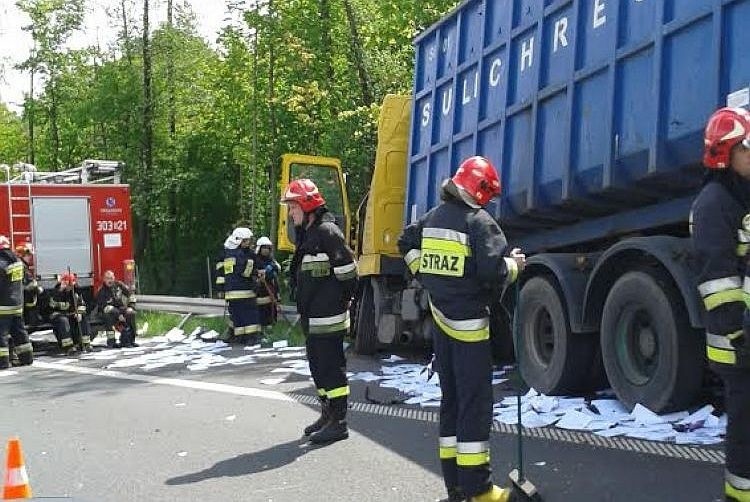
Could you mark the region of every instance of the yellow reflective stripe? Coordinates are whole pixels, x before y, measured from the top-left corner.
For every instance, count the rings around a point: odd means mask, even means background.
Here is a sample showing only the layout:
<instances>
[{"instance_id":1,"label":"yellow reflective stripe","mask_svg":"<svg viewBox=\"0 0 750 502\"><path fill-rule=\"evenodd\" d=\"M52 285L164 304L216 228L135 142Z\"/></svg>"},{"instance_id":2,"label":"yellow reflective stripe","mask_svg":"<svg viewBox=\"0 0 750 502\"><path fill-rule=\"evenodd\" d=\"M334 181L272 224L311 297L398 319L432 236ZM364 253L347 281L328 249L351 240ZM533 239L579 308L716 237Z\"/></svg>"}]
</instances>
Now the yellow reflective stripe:
<instances>
[{"instance_id":1,"label":"yellow reflective stripe","mask_svg":"<svg viewBox=\"0 0 750 502\"><path fill-rule=\"evenodd\" d=\"M252 260L248 260L246 264L245 268L241 275L247 278L252 276L252 274L254 266L254 261Z\"/></svg>"},{"instance_id":2,"label":"yellow reflective stripe","mask_svg":"<svg viewBox=\"0 0 750 502\"><path fill-rule=\"evenodd\" d=\"M459 242L462 244L468 244L468 235L464 233L452 229L429 227L425 227L422 231L422 237L439 239Z\"/></svg>"},{"instance_id":3,"label":"yellow reflective stripe","mask_svg":"<svg viewBox=\"0 0 750 502\"><path fill-rule=\"evenodd\" d=\"M733 487L729 482L725 482L725 495L729 498L731 498L737 502L750 502L750 490L743 490Z\"/></svg>"},{"instance_id":4,"label":"yellow reflective stripe","mask_svg":"<svg viewBox=\"0 0 750 502\"><path fill-rule=\"evenodd\" d=\"M504 258L505 263L508 273L506 280L506 284L510 284L514 283L517 279L518 275L518 267L517 262L513 259L509 257Z\"/></svg>"},{"instance_id":5,"label":"yellow reflective stripe","mask_svg":"<svg viewBox=\"0 0 750 502\"><path fill-rule=\"evenodd\" d=\"M72 339L68 338L64 338L61 340L61 344L63 348L73 346L73 342Z\"/></svg>"},{"instance_id":6,"label":"yellow reflective stripe","mask_svg":"<svg viewBox=\"0 0 750 502\"><path fill-rule=\"evenodd\" d=\"M439 458L442 460L455 459L457 455L457 451L456 447L445 447L441 446L439 449Z\"/></svg>"},{"instance_id":7,"label":"yellow reflective stripe","mask_svg":"<svg viewBox=\"0 0 750 502\"><path fill-rule=\"evenodd\" d=\"M707 346L707 355L709 360L715 362L725 364L732 365L736 364L736 355L735 351L731 350L725 350L710 346Z\"/></svg>"},{"instance_id":8,"label":"yellow reflective stripe","mask_svg":"<svg viewBox=\"0 0 750 502\"><path fill-rule=\"evenodd\" d=\"M0 347L0 357L8 357L9 355L9 348L7 347Z\"/></svg>"},{"instance_id":9,"label":"yellow reflective stripe","mask_svg":"<svg viewBox=\"0 0 750 502\"><path fill-rule=\"evenodd\" d=\"M237 290L233 291L225 292L225 299L228 300L255 298L256 297L256 293L252 291L244 290Z\"/></svg>"},{"instance_id":10,"label":"yellow reflective stripe","mask_svg":"<svg viewBox=\"0 0 750 502\"><path fill-rule=\"evenodd\" d=\"M743 257L747 255L749 250L750 250L750 244L739 244L736 249L736 253L738 257Z\"/></svg>"},{"instance_id":11,"label":"yellow reflective stripe","mask_svg":"<svg viewBox=\"0 0 750 502\"><path fill-rule=\"evenodd\" d=\"M309 334L320 334L331 333L346 330L350 327L350 321L349 312L348 312L335 316L324 318L309 318Z\"/></svg>"},{"instance_id":12,"label":"yellow reflective stripe","mask_svg":"<svg viewBox=\"0 0 750 502\"><path fill-rule=\"evenodd\" d=\"M745 295L742 289L733 289L712 294L707 296L703 299L706 310L710 311L724 304L736 302L745 302Z\"/></svg>"},{"instance_id":13,"label":"yellow reflective stripe","mask_svg":"<svg viewBox=\"0 0 750 502\"><path fill-rule=\"evenodd\" d=\"M329 262L329 256L325 253L319 253L315 255L303 255L302 263L321 262Z\"/></svg>"},{"instance_id":14,"label":"yellow reflective stripe","mask_svg":"<svg viewBox=\"0 0 750 502\"><path fill-rule=\"evenodd\" d=\"M256 301L257 306L258 305L267 305L272 303L271 298L270 296L267 296L263 297L258 297Z\"/></svg>"},{"instance_id":15,"label":"yellow reflective stripe","mask_svg":"<svg viewBox=\"0 0 750 502\"><path fill-rule=\"evenodd\" d=\"M326 394L329 399L332 399L341 397L348 396L350 391L349 385L341 387L326 391Z\"/></svg>"},{"instance_id":16,"label":"yellow reflective stripe","mask_svg":"<svg viewBox=\"0 0 750 502\"><path fill-rule=\"evenodd\" d=\"M738 276L730 276L722 278L705 281L698 286L698 289L702 297L705 297L712 294L724 291L737 289L742 287L743 283L741 278Z\"/></svg>"},{"instance_id":17,"label":"yellow reflective stripe","mask_svg":"<svg viewBox=\"0 0 750 502\"><path fill-rule=\"evenodd\" d=\"M15 347L16 354L20 354L26 352L32 352L33 348L31 343L27 342L27 343L22 344Z\"/></svg>"},{"instance_id":18,"label":"yellow reflective stripe","mask_svg":"<svg viewBox=\"0 0 750 502\"><path fill-rule=\"evenodd\" d=\"M223 269L224 265L224 261L220 261L215 264L215 270L218 270L216 271Z\"/></svg>"},{"instance_id":19,"label":"yellow reflective stripe","mask_svg":"<svg viewBox=\"0 0 750 502\"><path fill-rule=\"evenodd\" d=\"M0 306L0 316L12 316L19 315L23 313L23 306Z\"/></svg>"},{"instance_id":20,"label":"yellow reflective stripe","mask_svg":"<svg viewBox=\"0 0 750 502\"><path fill-rule=\"evenodd\" d=\"M225 277L221 276L219 276L218 278L217 276L215 283L220 285L226 283L226 281Z\"/></svg>"},{"instance_id":21,"label":"yellow reflective stripe","mask_svg":"<svg viewBox=\"0 0 750 502\"><path fill-rule=\"evenodd\" d=\"M463 320L457 321L449 319L430 302L433 318L439 328L449 336L461 341L468 342L477 342L489 339L490 332L489 329L489 318Z\"/></svg>"},{"instance_id":22,"label":"yellow reflective stripe","mask_svg":"<svg viewBox=\"0 0 750 502\"><path fill-rule=\"evenodd\" d=\"M227 274L232 274L234 270L234 267L236 263L236 259L234 257L230 257L225 259L223 263L224 269L224 273Z\"/></svg>"},{"instance_id":23,"label":"yellow reflective stripe","mask_svg":"<svg viewBox=\"0 0 750 502\"><path fill-rule=\"evenodd\" d=\"M416 274L418 272L421 255L421 249L411 249L404 257L405 261L412 274Z\"/></svg>"},{"instance_id":24,"label":"yellow reflective stripe","mask_svg":"<svg viewBox=\"0 0 750 502\"><path fill-rule=\"evenodd\" d=\"M317 392L320 397L324 397L326 396L326 392L325 389L319 388L318 387Z\"/></svg>"},{"instance_id":25,"label":"yellow reflective stripe","mask_svg":"<svg viewBox=\"0 0 750 502\"><path fill-rule=\"evenodd\" d=\"M481 453L464 453L458 452L456 457L458 466L479 466L489 464L490 460L489 450Z\"/></svg>"},{"instance_id":26,"label":"yellow reflective stripe","mask_svg":"<svg viewBox=\"0 0 750 502\"><path fill-rule=\"evenodd\" d=\"M423 252L430 250L442 251L451 253L462 256L471 256L470 250L469 246L459 242L441 239L429 238L423 237L421 247Z\"/></svg>"}]
</instances>

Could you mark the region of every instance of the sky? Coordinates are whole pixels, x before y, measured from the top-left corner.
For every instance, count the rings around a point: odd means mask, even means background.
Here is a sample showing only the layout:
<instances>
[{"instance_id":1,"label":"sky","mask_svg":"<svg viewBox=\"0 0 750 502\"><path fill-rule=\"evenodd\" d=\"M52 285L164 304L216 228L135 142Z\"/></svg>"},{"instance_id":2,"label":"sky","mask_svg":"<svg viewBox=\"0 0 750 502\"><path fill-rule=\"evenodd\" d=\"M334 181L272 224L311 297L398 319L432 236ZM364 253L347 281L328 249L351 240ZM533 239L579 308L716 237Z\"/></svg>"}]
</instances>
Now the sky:
<instances>
[{"instance_id":1,"label":"sky","mask_svg":"<svg viewBox=\"0 0 750 502\"><path fill-rule=\"evenodd\" d=\"M0 100L8 105L10 109L20 113L20 106L29 87L29 73L13 70L14 65L25 60L33 46L30 34L23 31L22 27L30 23L29 18L16 7L16 0L0 0L0 65L5 71L0 70ZM70 38L68 46L75 49L98 44L103 48L114 41L117 34L116 29L111 29L106 9L111 9L119 4L121 0L86 0L87 11L83 27ZM190 4L197 17L199 33L208 41L213 43L220 28L225 25L225 0L175 0L175 4L184 2ZM166 0L150 0L151 12L150 19L153 27L166 21ZM140 7L133 13L140 18L142 7L142 0L134 2Z\"/></svg>"}]
</instances>

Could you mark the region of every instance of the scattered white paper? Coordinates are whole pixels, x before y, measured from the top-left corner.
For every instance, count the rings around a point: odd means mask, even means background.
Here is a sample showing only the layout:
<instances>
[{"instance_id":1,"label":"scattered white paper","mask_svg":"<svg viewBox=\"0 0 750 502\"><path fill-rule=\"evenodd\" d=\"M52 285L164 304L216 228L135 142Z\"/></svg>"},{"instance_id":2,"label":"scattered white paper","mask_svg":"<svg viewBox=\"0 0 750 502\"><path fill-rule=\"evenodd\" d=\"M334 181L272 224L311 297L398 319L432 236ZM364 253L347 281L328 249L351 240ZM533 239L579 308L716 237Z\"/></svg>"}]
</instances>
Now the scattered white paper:
<instances>
[{"instance_id":1,"label":"scattered white paper","mask_svg":"<svg viewBox=\"0 0 750 502\"><path fill-rule=\"evenodd\" d=\"M143 336L148 333L149 325L149 323L148 322L144 322L143 326L139 329L136 331L137 336Z\"/></svg>"},{"instance_id":2,"label":"scattered white paper","mask_svg":"<svg viewBox=\"0 0 750 502\"><path fill-rule=\"evenodd\" d=\"M171 342L181 342L186 338L183 330L175 327L165 334L166 339Z\"/></svg>"},{"instance_id":3,"label":"scattered white paper","mask_svg":"<svg viewBox=\"0 0 750 502\"><path fill-rule=\"evenodd\" d=\"M391 355L390 357L382 360L384 362L394 363L405 360L405 358L395 355Z\"/></svg>"},{"instance_id":4,"label":"scattered white paper","mask_svg":"<svg viewBox=\"0 0 750 502\"><path fill-rule=\"evenodd\" d=\"M236 419L236 415L230 415L226 417L225 416L225 420L230 422L235 420Z\"/></svg>"},{"instance_id":5,"label":"scattered white paper","mask_svg":"<svg viewBox=\"0 0 750 502\"><path fill-rule=\"evenodd\" d=\"M185 407L186 405L186 403L182 402L178 403L175 403L174 407Z\"/></svg>"},{"instance_id":6,"label":"scattered white paper","mask_svg":"<svg viewBox=\"0 0 750 502\"><path fill-rule=\"evenodd\" d=\"M535 462L534 465L537 466L546 466L546 462L542 461L540 462Z\"/></svg>"},{"instance_id":7,"label":"scattered white paper","mask_svg":"<svg viewBox=\"0 0 750 502\"><path fill-rule=\"evenodd\" d=\"M18 374L18 371L8 370L7 369L5 370L0 371L0 378L13 376Z\"/></svg>"},{"instance_id":8,"label":"scattered white paper","mask_svg":"<svg viewBox=\"0 0 750 502\"><path fill-rule=\"evenodd\" d=\"M185 451L182 451L177 453L177 455L180 457L186 457L188 453Z\"/></svg>"},{"instance_id":9,"label":"scattered white paper","mask_svg":"<svg viewBox=\"0 0 750 502\"><path fill-rule=\"evenodd\" d=\"M279 340L281 341L274 342L272 345L273 348L276 349L284 348L288 347L288 341L286 340Z\"/></svg>"},{"instance_id":10,"label":"scattered white paper","mask_svg":"<svg viewBox=\"0 0 750 502\"><path fill-rule=\"evenodd\" d=\"M666 420L650 410L640 404L636 404L630 416L634 420L636 424L645 425L657 424L661 424L666 422Z\"/></svg>"},{"instance_id":11,"label":"scattered white paper","mask_svg":"<svg viewBox=\"0 0 750 502\"><path fill-rule=\"evenodd\" d=\"M260 383L266 385L277 385L284 382L286 380L283 378L268 378L266 379L262 379L261 378Z\"/></svg>"},{"instance_id":12,"label":"scattered white paper","mask_svg":"<svg viewBox=\"0 0 750 502\"><path fill-rule=\"evenodd\" d=\"M496 385L504 383L508 381L508 379L504 378L493 378L492 383L492 385Z\"/></svg>"},{"instance_id":13,"label":"scattered white paper","mask_svg":"<svg viewBox=\"0 0 750 502\"><path fill-rule=\"evenodd\" d=\"M591 416L575 410L569 410L560 420L557 424L557 427L570 430L585 430L587 427L593 420Z\"/></svg>"}]
</instances>

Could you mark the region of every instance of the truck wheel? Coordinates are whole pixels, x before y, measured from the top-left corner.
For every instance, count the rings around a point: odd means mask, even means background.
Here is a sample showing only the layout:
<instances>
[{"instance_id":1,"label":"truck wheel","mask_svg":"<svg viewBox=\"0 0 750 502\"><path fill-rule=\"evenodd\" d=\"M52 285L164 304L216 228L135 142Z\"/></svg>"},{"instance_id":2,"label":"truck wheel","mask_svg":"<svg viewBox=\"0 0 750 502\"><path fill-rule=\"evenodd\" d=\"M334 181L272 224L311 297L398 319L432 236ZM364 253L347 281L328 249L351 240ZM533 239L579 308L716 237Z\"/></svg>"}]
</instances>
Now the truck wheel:
<instances>
[{"instance_id":1,"label":"truck wheel","mask_svg":"<svg viewBox=\"0 0 750 502\"><path fill-rule=\"evenodd\" d=\"M691 327L679 293L665 274L655 270L648 273L641 271L628 272L616 281L605 302L601 323L601 345L605 368L611 385L620 400L629 407L639 403L658 413L683 409L694 403L700 393L704 364L703 358L704 342L698 333Z\"/></svg>"},{"instance_id":2,"label":"truck wheel","mask_svg":"<svg viewBox=\"0 0 750 502\"><path fill-rule=\"evenodd\" d=\"M523 378L528 385L543 393L552 395L578 392L589 390L594 384L591 373L597 346L595 337L584 334L571 334L562 301L555 287L546 278L534 277L527 281L520 292L520 332L519 354Z\"/></svg>"},{"instance_id":3,"label":"truck wheel","mask_svg":"<svg viewBox=\"0 0 750 502\"><path fill-rule=\"evenodd\" d=\"M377 331L375 323L374 298L374 294L373 289L368 280L364 284L360 300L357 311L356 326L356 334L354 342L354 348L356 353L363 355L370 355L375 353L378 346Z\"/></svg>"}]
</instances>

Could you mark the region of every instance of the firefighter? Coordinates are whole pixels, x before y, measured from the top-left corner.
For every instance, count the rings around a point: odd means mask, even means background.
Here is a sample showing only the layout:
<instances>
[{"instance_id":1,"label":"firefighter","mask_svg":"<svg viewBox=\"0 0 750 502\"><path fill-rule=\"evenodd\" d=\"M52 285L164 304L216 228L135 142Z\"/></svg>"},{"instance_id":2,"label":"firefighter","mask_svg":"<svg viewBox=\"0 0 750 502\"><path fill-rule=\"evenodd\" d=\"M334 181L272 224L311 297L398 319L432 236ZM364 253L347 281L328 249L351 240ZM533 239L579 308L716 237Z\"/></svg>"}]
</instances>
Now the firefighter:
<instances>
[{"instance_id":1,"label":"firefighter","mask_svg":"<svg viewBox=\"0 0 750 502\"><path fill-rule=\"evenodd\" d=\"M346 416L349 388L347 380L343 340L350 326L349 307L356 285L356 263L333 216L326 207L324 198L314 183L308 179L299 179L291 182L286 189L281 203L286 203L295 228L296 249L290 270L290 283L301 319L301 324L306 340L307 355L312 375L322 406L321 418L304 429L305 436L311 435L310 441L318 445L348 438Z\"/></svg>"},{"instance_id":2,"label":"firefighter","mask_svg":"<svg viewBox=\"0 0 750 502\"><path fill-rule=\"evenodd\" d=\"M39 295L44 291L36 279L31 269L33 257L33 245L29 242L25 242L16 246L16 253L23 263L24 271L24 311L23 315L26 326L34 326L41 323L41 318L39 313L38 304Z\"/></svg>"},{"instance_id":3,"label":"firefighter","mask_svg":"<svg viewBox=\"0 0 750 502\"><path fill-rule=\"evenodd\" d=\"M278 276L281 268L278 262L274 259L272 251L273 247L272 241L268 237L264 236L259 238L256 244L256 255L258 259L258 265L259 277L257 293L257 303L259 311L261 329L263 330L271 326L275 323L277 314L277 308L280 303Z\"/></svg>"},{"instance_id":4,"label":"firefighter","mask_svg":"<svg viewBox=\"0 0 750 502\"><path fill-rule=\"evenodd\" d=\"M86 305L83 298L76 289L77 277L71 273L64 273L59 276L59 282L55 286L50 296L49 305L52 311L50 317L54 333L58 341L59 348L67 355L74 355L78 350L87 352L91 352L90 337L91 330L86 312Z\"/></svg>"},{"instance_id":5,"label":"firefighter","mask_svg":"<svg viewBox=\"0 0 750 502\"><path fill-rule=\"evenodd\" d=\"M500 194L500 182L494 166L484 157L470 157L461 164L454 176L442 184L442 203L404 230L398 244L408 266L429 293L433 322L432 337L442 393L440 421L439 455L449 502L468 500L475 502L510 501L511 491L492 485L489 459L489 438L492 415L493 398L491 385L492 363L489 335L489 306L491 299L499 297L503 288L513 284L525 265L525 256L516 248L507 255L508 245L501 228L483 207L494 197Z\"/></svg>"},{"instance_id":6,"label":"firefighter","mask_svg":"<svg viewBox=\"0 0 750 502\"><path fill-rule=\"evenodd\" d=\"M10 240L5 235L0 235L0 370L10 368L10 358L8 336L10 335L20 365L31 365L33 361L33 350L24 325L23 316L23 287L24 271L23 264L11 250Z\"/></svg>"},{"instance_id":7,"label":"firefighter","mask_svg":"<svg viewBox=\"0 0 750 502\"><path fill-rule=\"evenodd\" d=\"M750 113L740 108L721 108L709 118L705 131L704 144L704 164L707 169L703 188L693 204L691 216L691 235L697 263L699 289L705 308L704 324L706 329L707 354L711 368L722 377L725 387L725 402L728 419L726 442L725 496L729 501L750 502L750 331L748 311L746 305L750 305L750 271L747 266L748 252L750 245Z\"/></svg>"},{"instance_id":8,"label":"firefighter","mask_svg":"<svg viewBox=\"0 0 750 502\"><path fill-rule=\"evenodd\" d=\"M228 340L243 343L258 344L260 327L256 302L257 262L253 248L253 234L251 230L245 227L237 227L225 242L226 255L224 261L225 295L233 327L233 336Z\"/></svg>"},{"instance_id":9,"label":"firefighter","mask_svg":"<svg viewBox=\"0 0 750 502\"><path fill-rule=\"evenodd\" d=\"M111 348L117 348L116 340L114 335L116 331L120 331L120 347L139 347L135 342L136 328L136 296L127 285L116 279L113 271L107 269L102 278L103 283L96 296L96 305L104 320L108 331L107 346Z\"/></svg>"}]
</instances>

